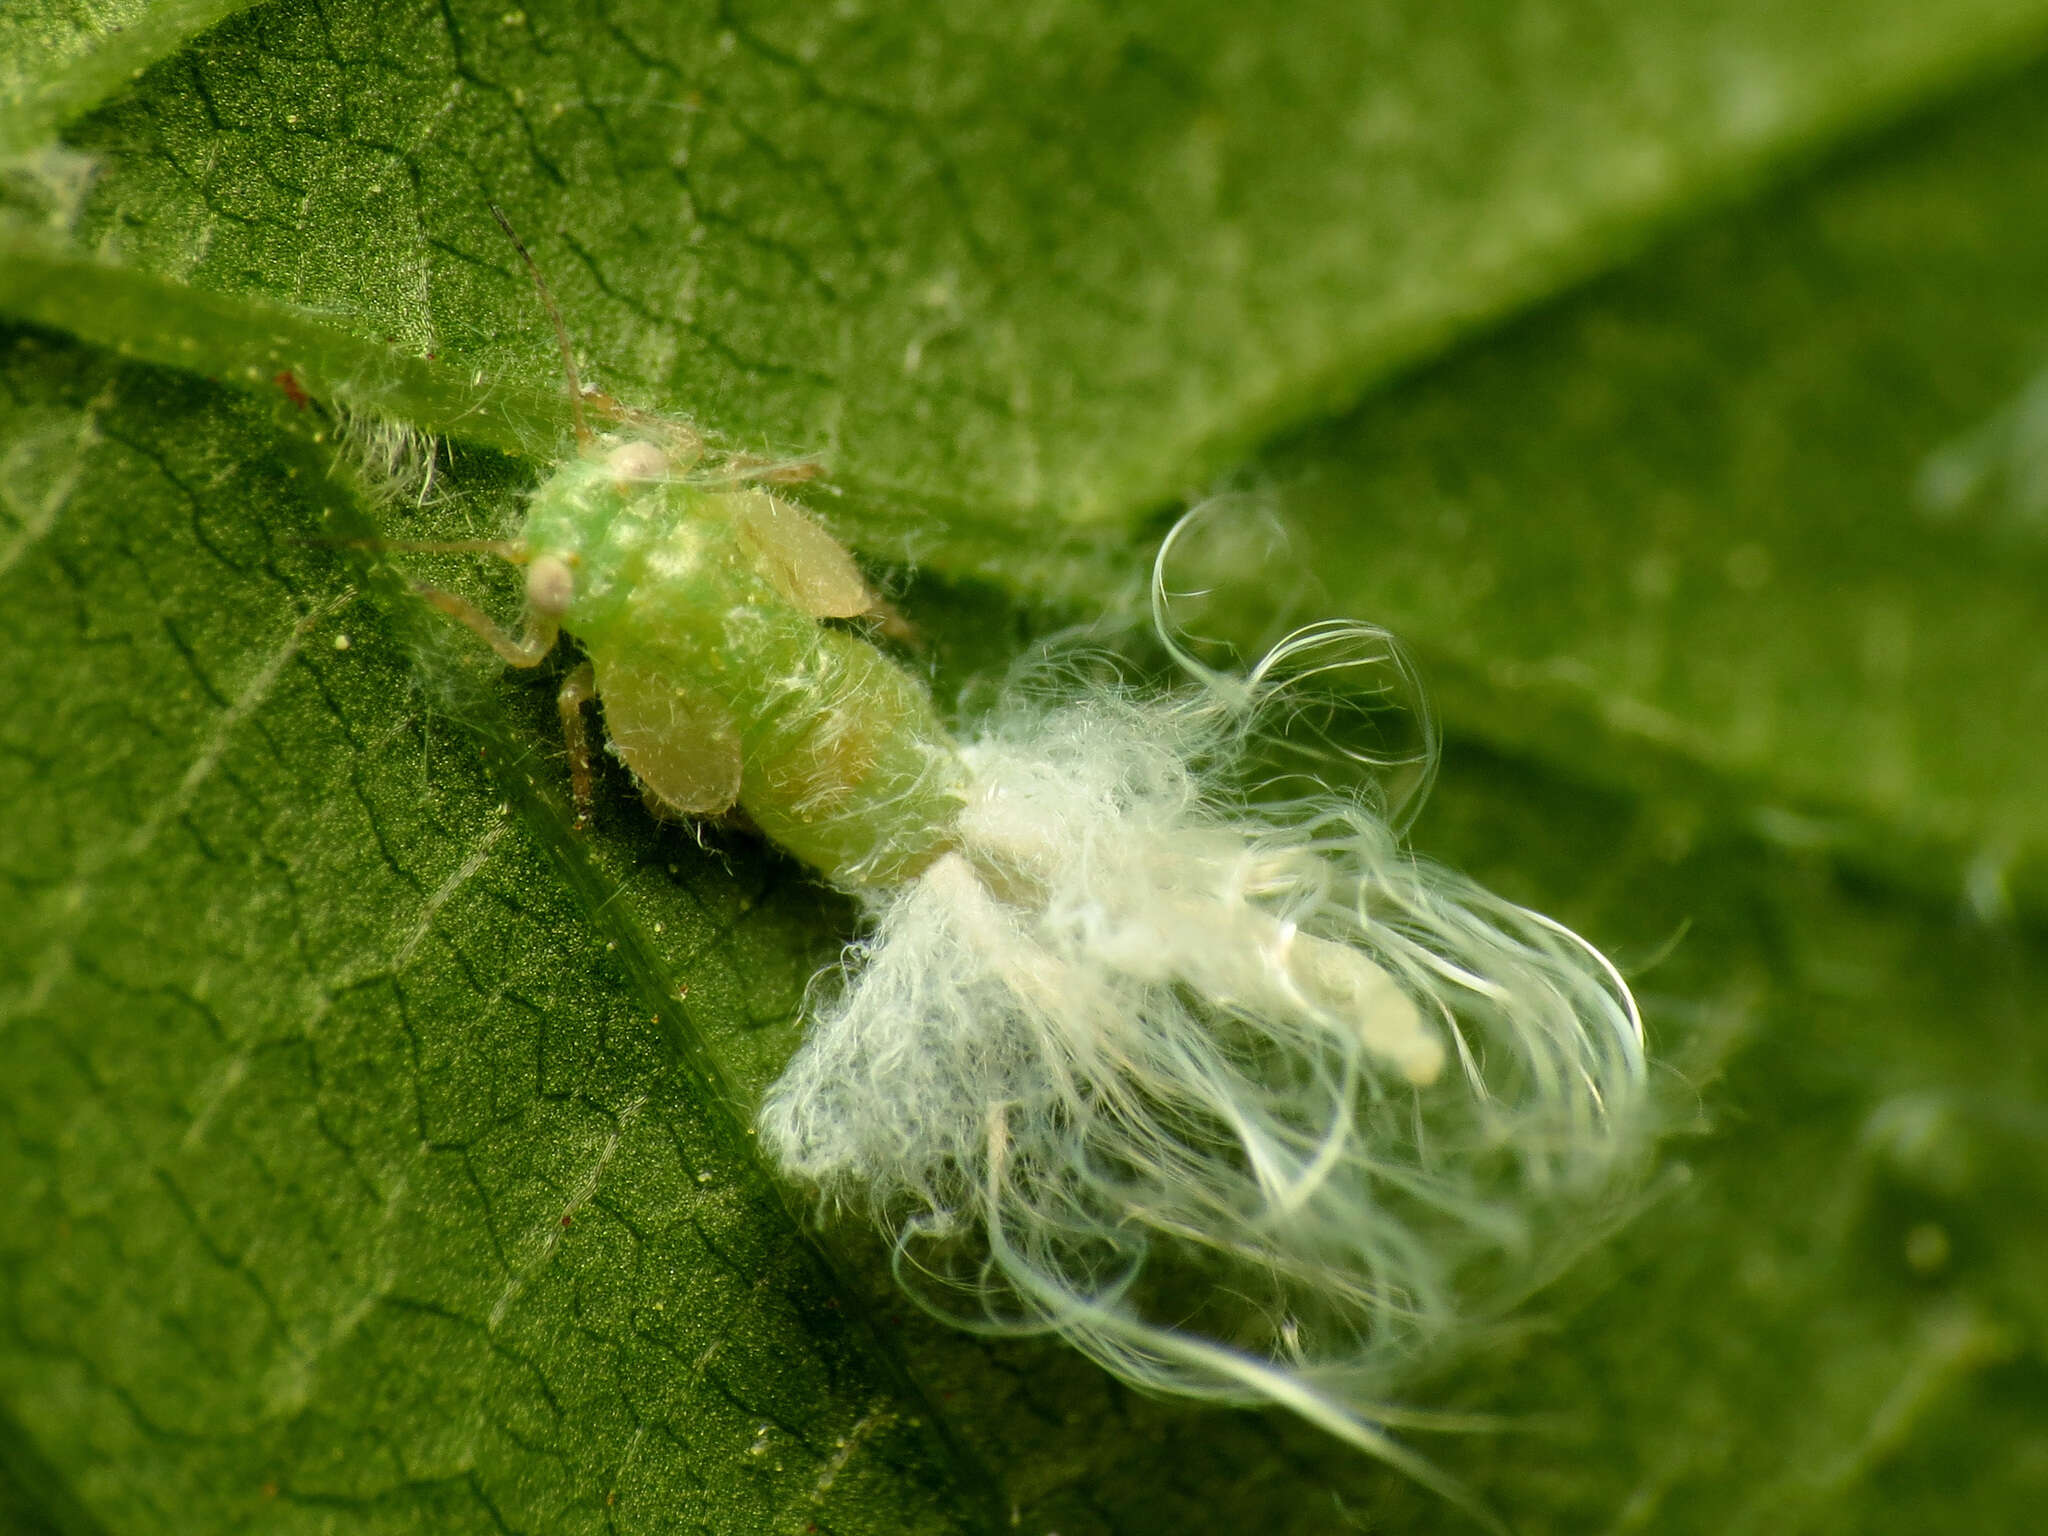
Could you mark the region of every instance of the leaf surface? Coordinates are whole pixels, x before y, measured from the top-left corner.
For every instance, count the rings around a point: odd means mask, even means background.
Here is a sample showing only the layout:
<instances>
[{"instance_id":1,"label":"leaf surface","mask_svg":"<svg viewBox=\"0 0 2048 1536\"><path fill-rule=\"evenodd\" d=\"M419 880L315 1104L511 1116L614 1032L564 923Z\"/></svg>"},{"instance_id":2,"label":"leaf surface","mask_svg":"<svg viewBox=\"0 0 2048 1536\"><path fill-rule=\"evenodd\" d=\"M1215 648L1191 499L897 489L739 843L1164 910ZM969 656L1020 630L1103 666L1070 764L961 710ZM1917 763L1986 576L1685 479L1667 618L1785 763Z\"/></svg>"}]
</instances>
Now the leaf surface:
<instances>
[{"instance_id":1,"label":"leaf surface","mask_svg":"<svg viewBox=\"0 0 2048 1536\"><path fill-rule=\"evenodd\" d=\"M2017 905L2048 911L2048 807L2039 766L2048 755L2048 653L2038 641L2048 578L2048 155L2048 76L2036 69L1969 108L1920 125L1829 175L1664 247L1654 257L1268 455L1263 481L1338 610L1371 615L1424 651L1458 727L1617 785L1683 784L1776 841L1823 846L1996 921Z\"/></svg>"},{"instance_id":2,"label":"leaf surface","mask_svg":"<svg viewBox=\"0 0 2048 1536\"><path fill-rule=\"evenodd\" d=\"M485 205L502 203L557 289L588 377L628 405L688 414L727 445L822 459L810 506L865 549L947 573L907 598L950 687L984 678L1037 630L1131 594L1157 511L1251 450L1333 597L1417 642L1462 738L1423 843L1642 963L1652 1024L1699 1109L1692 1184L1651 1206L1619 1249L1417 1401L1535 1416L1517 1433L1427 1443L1526 1530L1927 1530L1961 1508L1984 1529L2039 1504L2044 1426L2039 1045L2038 762L2042 83L2048 4L1509 3L1476 17L1428 6L1091 7L300 4L76 8L35 0L0 22L0 311L30 323L0 341L0 806L0 1517L28 1530L225 1529L883 1531L1453 1528L1448 1509L1287 1421L1138 1401L1053 1344L968 1341L909 1315L849 1230L824 1261L746 1143L748 1103L793 1047L803 982L854 930L854 914L743 836L652 824L615 774L589 838L569 834L549 695L426 618L381 564L305 536L493 534L566 439L567 413L545 319ZM334 452L332 402L448 435L435 497L388 505ZM1741 196L1946 95L1967 99L1745 208ZM503 602L493 572L422 555L407 570ZM1623 262L1629 270L1531 314L1566 285Z\"/></svg>"},{"instance_id":3,"label":"leaf surface","mask_svg":"<svg viewBox=\"0 0 2048 1536\"><path fill-rule=\"evenodd\" d=\"M325 386L433 430L477 430L499 389L550 389L557 369L524 277L485 210L503 203L542 259L596 378L633 405L691 413L738 441L824 455L872 542L973 560L1001 530L1126 522L1229 463L1276 428L1350 398L1366 382L1639 246L1648 234L1855 130L2035 49L2048 29L2041 0L1862 0L1852 6L1521 0L1467 21L1427 5L1295 7L1250 29L1230 5L1107 13L1093 7L599 7L573 0L515 8L367 1L333 8L271 4L225 25L68 135L101 171L73 229L85 265L18 308L91 335L103 290L162 277L259 306L245 328L203 312L161 343L224 375L270 342L261 310L277 301L328 317L363 349L316 370ZM466 406L389 379L379 349L434 362L474 387Z\"/></svg>"},{"instance_id":4,"label":"leaf surface","mask_svg":"<svg viewBox=\"0 0 2048 1536\"><path fill-rule=\"evenodd\" d=\"M0 1366L12 1415L108 1529L349 1524L386 1530L550 1530L606 1523L771 1530L958 1530L977 1497L912 1389L848 1310L753 1157L707 1063L677 1040L687 1006L632 935L608 935L550 789L557 764L493 741L489 701L425 695L370 594L336 577L337 553L293 538L335 484L257 409L190 382L18 334L4 356L11 605L4 802L34 808L7 840L9 983L0 1001L9 1106ZM789 969L728 973L728 947L749 948L746 889L701 859L671 896L671 946L713 999L766 988L786 1014Z\"/></svg>"}]
</instances>

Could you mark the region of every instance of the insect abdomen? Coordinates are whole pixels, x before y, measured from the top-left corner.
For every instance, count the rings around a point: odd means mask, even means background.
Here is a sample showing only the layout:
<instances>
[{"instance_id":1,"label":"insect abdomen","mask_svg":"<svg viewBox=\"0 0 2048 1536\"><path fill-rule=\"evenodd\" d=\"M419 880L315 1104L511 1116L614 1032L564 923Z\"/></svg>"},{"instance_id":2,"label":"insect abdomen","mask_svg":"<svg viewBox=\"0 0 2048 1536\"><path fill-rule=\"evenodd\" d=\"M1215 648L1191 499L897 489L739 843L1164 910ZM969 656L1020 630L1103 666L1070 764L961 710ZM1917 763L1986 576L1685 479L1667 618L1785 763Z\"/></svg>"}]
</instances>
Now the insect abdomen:
<instances>
[{"instance_id":1,"label":"insect abdomen","mask_svg":"<svg viewBox=\"0 0 2048 1536\"><path fill-rule=\"evenodd\" d=\"M577 626L597 665L601 697L607 672L629 666L659 674L703 732L731 729L738 750L738 804L770 839L845 887L890 886L915 875L950 846L965 773L922 683L860 635L827 626L795 608L764 579L718 519L708 518L687 529L675 528L659 544L692 546L687 571L671 562L658 580L649 578L663 557L651 550L629 586L635 596L615 622Z\"/></svg>"},{"instance_id":2,"label":"insect abdomen","mask_svg":"<svg viewBox=\"0 0 2048 1536\"><path fill-rule=\"evenodd\" d=\"M953 844L965 773L922 685L876 648L852 634L813 625L810 655L775 683L763 709L742 725L743 761L741 805L767 836L843 885L870 888L893 886L916 875Z\"/></svg>"}]
</instances>

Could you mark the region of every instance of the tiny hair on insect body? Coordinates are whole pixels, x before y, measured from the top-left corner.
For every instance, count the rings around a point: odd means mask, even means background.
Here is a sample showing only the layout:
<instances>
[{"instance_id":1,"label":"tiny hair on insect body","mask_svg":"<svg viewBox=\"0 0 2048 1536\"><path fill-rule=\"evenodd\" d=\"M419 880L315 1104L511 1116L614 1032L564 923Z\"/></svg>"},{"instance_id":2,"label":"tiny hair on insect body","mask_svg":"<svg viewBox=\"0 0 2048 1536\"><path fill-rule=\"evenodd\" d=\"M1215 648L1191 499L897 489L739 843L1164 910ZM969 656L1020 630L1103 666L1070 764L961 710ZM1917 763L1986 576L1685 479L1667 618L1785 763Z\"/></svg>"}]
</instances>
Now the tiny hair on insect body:
<instances>
[{"instance_id":1,"label":"tiny hair on insect body","mask_svg":"<svg viewBox=\"0 0 2048 1536\"><path fill-rule=\"evenodd\" d=\"M712 452L692 428L606 403L593 430L565 325L537 265L495 207L551 318L575 420L575 449L535 487L516 536L439 546L489 553L524 569L521 618L507 627L462 596L418 583L413 590L517 668L535 668L568 635L582 650L558 697L579 821L592 803L596 706L605 743L657 809L684 818L738 811L765 837L861 904L862 932L807 996L804 1041L764 1097L756 1123L763 1153L831 1219L850 1213L879 1227L904 1290L939 1317L983 1333L1053 1333L1142 1391L1292 1411L1498 1525L1472 1494L1408 1442L1413 1431L1452 1424L1403 1403L1416 1374L1493 1325L1633 1204L1654 1138L1644 1027L1626 983L1592 943L1405 847L1400 833L1435 768L1436 735L1412 667L1392 635L1370 623L1327 619L1292 629L1246 667L1211 666L1186 638L1172 566L1198 529L1239 515L1222 501L1190 512L1154 561L1153 622L1177 671L1162 684L1044 654L1017 669L993 710L956 731L919 676L870 637L891 618L842 544L781 490L791 470ZM1402 756L1355 745L1346 727L1392 701L1414 712L1416 748Z\"/></svg>"}]
</instances>

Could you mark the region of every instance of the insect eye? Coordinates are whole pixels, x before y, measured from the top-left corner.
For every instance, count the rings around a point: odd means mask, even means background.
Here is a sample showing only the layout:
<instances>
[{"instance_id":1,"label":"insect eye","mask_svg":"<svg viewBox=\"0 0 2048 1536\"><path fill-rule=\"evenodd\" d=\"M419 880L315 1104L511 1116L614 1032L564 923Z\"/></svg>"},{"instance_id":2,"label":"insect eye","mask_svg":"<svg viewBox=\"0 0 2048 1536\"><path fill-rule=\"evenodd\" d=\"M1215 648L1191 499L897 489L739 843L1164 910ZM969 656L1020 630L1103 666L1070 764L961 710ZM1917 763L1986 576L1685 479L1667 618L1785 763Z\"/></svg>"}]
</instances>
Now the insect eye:
<instances>
[{"instance_id":1,"label":"insect eye","mask_svg":"<svg viewBox=\"0 0 2048 1536\"><path fill-rule=\"evenodd\" d=\"M560 555L549 554L536 557L528 567L526 582L527 601L535 612L559 617L566 612L575 600L575 578L569 561Z\"/></svg>"},{"instance_id":2,"label":"insect eye","mask_svg":"<svg viewBox=\"0 0 2048 1536\"><path fill-rule=\"evenodd\" d=\"M615 478L622 483L659 481L668 478L670 468L667 455L656 445L644 441L625 443L612 450L606 461Z\"/></svg>"}]
</instances>

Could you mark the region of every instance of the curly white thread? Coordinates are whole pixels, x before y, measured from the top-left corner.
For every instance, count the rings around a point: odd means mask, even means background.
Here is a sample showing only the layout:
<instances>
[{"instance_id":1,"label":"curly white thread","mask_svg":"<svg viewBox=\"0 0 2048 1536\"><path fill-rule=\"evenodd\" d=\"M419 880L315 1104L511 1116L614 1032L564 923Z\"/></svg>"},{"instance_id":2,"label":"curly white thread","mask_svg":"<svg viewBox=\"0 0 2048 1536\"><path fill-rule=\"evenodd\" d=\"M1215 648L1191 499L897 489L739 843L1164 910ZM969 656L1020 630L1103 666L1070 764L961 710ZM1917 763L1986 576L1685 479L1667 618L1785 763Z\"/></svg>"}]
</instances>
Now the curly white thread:
<instances>
[{"instance_id":1,"label":"curly white thread","mask_svg":"<svg viewBox=\"0 0 2048 1536\"><path fill-rule=\"evenodd\" d=\"M1388 1399L1416 1360L1510 1303L1574 1230L1559 1214L1598 1206L1627 1174L1641 1127L1645 1064L1641 1025L1625 985L1601 955L1565 929L1409 853L1369 798L1325 789L1278 804L1235 788L1264 735L1285 725L1332 627L1292 637L1247 679L1172 701L1105 689L1053 710L1019 704L964 750L973 782L955 850L901 890L872 899L872 932L816 990L807 1041L767 1097L759 1127L770 1155L832 1203L870 1209L893 1237L899 1277L924 1304L968 1328L1055 1332L1137 1387L1230 1402L1283 1404L1470 1505L1460 1489L1382 1430L1402 1418Z\"/></svg>"}]
</instances>

